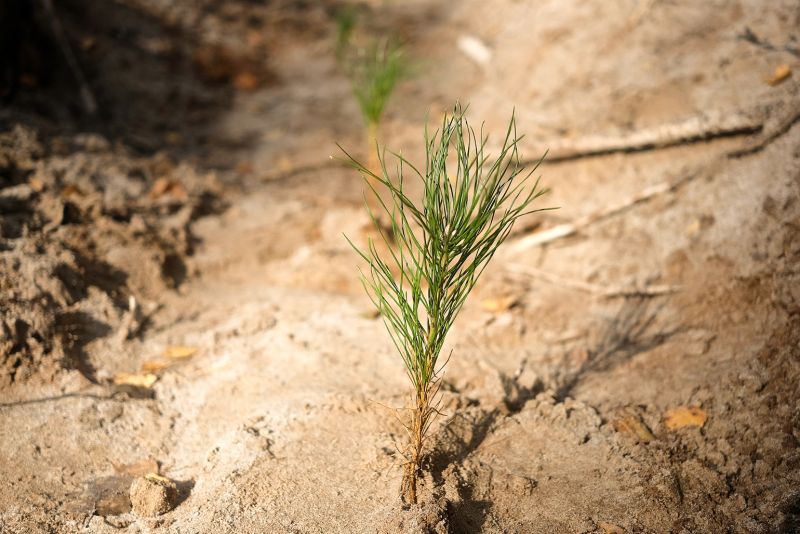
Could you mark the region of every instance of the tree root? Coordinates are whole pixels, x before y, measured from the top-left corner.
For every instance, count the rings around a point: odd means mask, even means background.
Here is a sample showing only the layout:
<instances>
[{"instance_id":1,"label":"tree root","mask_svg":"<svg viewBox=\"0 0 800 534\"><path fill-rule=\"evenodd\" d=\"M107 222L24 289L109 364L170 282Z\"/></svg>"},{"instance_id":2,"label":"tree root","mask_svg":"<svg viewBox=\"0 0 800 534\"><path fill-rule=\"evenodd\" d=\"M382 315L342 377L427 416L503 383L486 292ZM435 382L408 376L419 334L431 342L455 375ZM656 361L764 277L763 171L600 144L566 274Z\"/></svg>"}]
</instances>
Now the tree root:
<instances>
[{"instance_id":1,"label":"tree root","mask_svg":"<svg viewBox=\"0 0 800 534\"><path fill-rule=\"evenodd\" d=\"M774 119L772 119L765 124L759 135L755 137L738 149L733 150L728 153L728 157L733 158L737 158L756 153L760 151L787 132L796 122L800 121L800 100L796 100L786 103L781 113L776 113Z\"/></svg>"},{"instance_id":2,"label":"tree root","mask_svg":"<svg viewBox=\"0 0 800 534\"><path fill-rule=\"evenodd\" d=\"M617 153L632 153L706 141L713 139L751 134L760 132L763 126L763 121L747 113L717 113L697 116L678 122L665 124L628 133L588 136L575 139L554 140L548 147L547 163L562 162ZM533 153L542 153L544 150L533 150Z\"/></svg>"}]
</instances>

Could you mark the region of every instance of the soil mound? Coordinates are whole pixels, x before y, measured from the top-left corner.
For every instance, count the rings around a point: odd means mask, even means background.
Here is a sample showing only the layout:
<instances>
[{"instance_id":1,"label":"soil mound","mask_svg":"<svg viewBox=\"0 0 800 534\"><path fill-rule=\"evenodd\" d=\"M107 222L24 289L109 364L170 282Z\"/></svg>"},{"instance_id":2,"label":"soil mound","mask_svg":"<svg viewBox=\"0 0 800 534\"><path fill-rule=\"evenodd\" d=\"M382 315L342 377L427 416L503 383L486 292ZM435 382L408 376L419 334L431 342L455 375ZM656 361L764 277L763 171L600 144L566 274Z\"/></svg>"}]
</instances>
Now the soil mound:
<instances>
[{"instance_id":1,"label":"soil mound","mask_svg":"<svg viewBox=\"0 0 800 534\"><path fill-rule=\"evenodd\" d=\"M79 368L89 379L94 379L91 366L83 360L83 347L94 339L116 332L122 339L135 335L147 311L157 305L159 293L179 286L191 272L192 220L220 207L219 187L213 174L202 174L186 164L177 165L162 154L141 158L93 133L41 142L28 127L18 126L0 136L0 260L0 387L37 376L45 380L62 367ZM125 318L133 313L137 320Z\"/></svg>"}]
</instances>

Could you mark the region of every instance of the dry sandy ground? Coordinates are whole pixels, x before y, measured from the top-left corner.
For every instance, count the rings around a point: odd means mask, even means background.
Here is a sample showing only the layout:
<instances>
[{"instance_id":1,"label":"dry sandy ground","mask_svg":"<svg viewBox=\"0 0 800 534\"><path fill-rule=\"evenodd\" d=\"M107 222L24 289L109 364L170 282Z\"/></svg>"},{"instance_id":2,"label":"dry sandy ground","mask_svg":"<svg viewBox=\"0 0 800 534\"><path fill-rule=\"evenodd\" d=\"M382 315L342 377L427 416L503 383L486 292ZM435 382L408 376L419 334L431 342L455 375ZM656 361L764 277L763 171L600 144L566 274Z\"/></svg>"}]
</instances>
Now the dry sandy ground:
<instances>
[{"instance_id":1,"label":"dry sandy ground","mask_svg":"<svg viewBox=\"0 0 800 534\"><path fill-rule=\"evenodd\" d=\"M332 20L324 8L307 8L322 29L274 37L268 63L275 80L250 91L206 93L229 100L184 137L174 156L221 173L227 210L200 210L181 224L191 224L185 281L127 282L110 304L91 291L65 304L93 314L109 308L111 332L86 337L69 368L7 381L0 396L0 532L534 532L795 532L800 526L800 199L800 143L797 46L800 5L787 1L462 2L456 5L421 0L381 6L381 23L405 36L415 69L390 106L383 139L413 159L418 156L425 113L435 119L457 99L471 104L469 115L497 136L515 106L527 156L537 158L544 147L574 147L592 136L630 140L631 133L652 131L665 140L687 119L706 118L705 127L733 118L752 126L710 139L676 139L672 146L606 153L545 164L540 171L552 192L543 202L562 208L525 222L488 269L448 340L453 353L444 376L444 411L428 451L423 505L403 509L398 494L403 431L389 407L404 406L408 389L401 364L357 280L356 259L341 234L359 237L366 221L354 173L327 162L336 141L359 147L358 113L332 57ZM159 472L179 483L176 509L155 519L131 513L127 493L133 474L155 461ZM196 347L197 353L160 370L153 388L115 388L107 379L159 360L170 345ZM235 44L240 11L185 22ZM129 293L152 303L135 332L120 338ZM461 35L477 36L493 51L489 65L476 65L456 47ZM127 2L148 15L183 21L182 2ZM701 426L668 427L666 412L691 405L707 416ZM534 232L587 219L571 236L532 245ZM775 87L764 82L784 62L797 72ZM296 23L298 6L283 19L265 19L270 25ZM3 254L19 253L13 239L6 236ZM643 295L641 290L666 286L670 293ZM741 38L749 28L760 44ZM134 257L119 263L133 272Z\"/></svg>"}]
</instances>

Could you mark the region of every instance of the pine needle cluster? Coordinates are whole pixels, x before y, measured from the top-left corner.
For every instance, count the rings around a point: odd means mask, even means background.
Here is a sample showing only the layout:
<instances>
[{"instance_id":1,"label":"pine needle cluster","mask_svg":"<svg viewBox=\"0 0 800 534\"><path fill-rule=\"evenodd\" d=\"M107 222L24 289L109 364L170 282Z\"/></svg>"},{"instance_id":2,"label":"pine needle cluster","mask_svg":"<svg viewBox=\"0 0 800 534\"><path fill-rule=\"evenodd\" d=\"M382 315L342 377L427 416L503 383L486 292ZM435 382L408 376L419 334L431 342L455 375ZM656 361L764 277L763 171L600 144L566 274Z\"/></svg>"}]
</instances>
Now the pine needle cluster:
<instances>
[{"instance_id":1,"label":"pine needle cluster","mask_svg":"<svg viewBox=\"0 0 800 534\"><path fill-rule=\"evenodd\" d=\"M357 101L368 132L368 145L373 143L384 112L389 100L397 85L407 71L400 44L396 38L370 35L370 32L358 32L358 12L351 6L343 6L336 14L337 28L335 50L340 67L351 80L354 95Z\"/></svg>"},{"instance_id":2,"label":"pine needle cluster","mask_svg":"<svg viewBox=\"0 0 800 534\"><path fill-rule=\"evenodd\" d=\"M361 164L345 152L349 161L363 176L382 213L378 214L365 202L373 223L380 229L379 215L388 220L392 233L376 232L384 241L381 253L372 238L363 250L347 239L366 263L360 274L364 287L383 319L388 332L402 359L413 390L409 417L406 423L410 441L405 457L403 497L407 502L416 502L416 488L423 458L425 442L438 411L437 398L443 366L440 360L446 337L470 292L500 245L507 239L517 218L543 209L532 209L533 202L547 192L531 177L542 160L529 170L525 169L519 156L516 123L512 114L499 155L492 157L485 151L488 138L470 126L461 107L457 105L452 114L445 116L440 128L431 134L426 127L424 136L426 155L424 168L414 166L399 153L390 152L396 164L393 176L389 174L385 150L378 153L379 171ZM422 181L422 198L418 201L408 196L407 179Z\"/></svg>"}]
</instances>

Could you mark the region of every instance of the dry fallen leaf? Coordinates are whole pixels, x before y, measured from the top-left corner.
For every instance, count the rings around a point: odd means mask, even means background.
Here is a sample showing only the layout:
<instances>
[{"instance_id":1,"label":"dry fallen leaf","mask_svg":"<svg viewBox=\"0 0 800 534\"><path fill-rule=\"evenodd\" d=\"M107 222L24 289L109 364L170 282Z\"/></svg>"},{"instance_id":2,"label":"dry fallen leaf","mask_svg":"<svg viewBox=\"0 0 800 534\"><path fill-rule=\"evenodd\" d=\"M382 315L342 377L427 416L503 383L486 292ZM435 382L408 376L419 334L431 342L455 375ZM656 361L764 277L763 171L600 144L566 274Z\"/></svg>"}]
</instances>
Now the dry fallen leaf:
<instances>
[{"instance_id":1,"label":"dry fallen leaf","mask_svg":"<svg viewBox=\"0 0 800 534\"><path fill-rule=\"evenodd\" d=\"M598 527L602 529L605 534L624 534L627 532L623 528L611 523L604 522L600 521L602 522L598 522Z\"/></svg>"},{"instance_id":2,"label":"dry fallen leaf","mask_svg":"<svg viewBox=\"0 0 800 534\"><path fill-rule=\"evenodd\" d=\"M773 73L766 81L769 85L773 86L777 85L781 83L791 76L792 72L791 67L787 64L784 64L777 66Z\"/></svg>"},{"instance_id":3,"label":"dry fallen leaf","mask_svg":"<svg viewBox=\"0 0 800 534\"><path fill-rule=\"evenodd\" d=\"M701 223L700 219L695 219L690 223L688 224L685 231L688 236L693 236L699 233L701 229Z\"/></svg>"},{"instance_id":4,"label":"dry fallen leaf","mask_svg":"<svg viewBox=\"0 0 800 534\"><path fill-rule=\"evenodd\" d=\"M74 196L79 197L83 196L83 192L76 186L72 184L69 184L62 189L61 193L61 197L67 199Z\"/></svg>"},{"instance_id":5,"label":"dry fallen leaf","mask_svg":"<svg viewBox=\"0 0 800 534\"><path fill-rule=\"evenodd\" d=\"M161 177L154 182L149 194L151 198L156 198L161 196L166 193L170 185L170 182L167 178Z\"/></svg>"},{"instance_id":6,"label":"dry fallen leaf","mask_svg":"<svg viewBox=\"0 0 800 534\"><path fill-rule=\"evenodd\" d=\"M507 311L518 304L519 300L517 296L509 295L500 297L484 299L481 303L483 309L492 313L501 313Z\"/></svg>"},{"instance_id":7,"label":"dry fallen leaf","mask_svg":"<svg viewBox=\"0 0 800 534\"><path fill-rule=\"evenodd\" d=\"M647 426L638 416L631 414L624 414L613 420L612 423L616 431L632 436L642 443L648 443L656 439L655 435L651 431Z\"/></svg>"},{"instance_id":8,"label":"dry fallen leaf","mask_svg":"<svg viewBox=\"0 0 800 534\"><path fill-rule=\"evenodd\" d=\"M95 46L97 41L94 36L85 36L81 38L80 43L82 50L87 51L92 50Z\"/></svg>"},{"instance_id":9,"label":"dry fallen leaf","mask_svg":"<svg viewBox=\"0 0 800 534\"><path fill-rule=\"evenodd\" d=\"M169 195L176 199L183 201L188 200L188 193L181 183L162 177L155 181L149 193L150 198L154 200L158 199L164 196Z\"/></svg>"},{"instance_id":10,"label":"dry fallen leaf","mask_svg":"<svg viewBox=\"0 0 800 534\"><path fill-rule=\"evenodd\" d=\"M236 88L241 91L245 91L249 92L254 90L259 87L259 79L251 72L246 70L237 74L234 79L233 83Z\"/></svg>"},{"instance_id":11,"label":"dry fallen leaf","mask_svg":"<svg viewBox=\"0 0 800 534\"><path fill-rule=\"evenodd\" d=\"M708 417L706 412L697 406L681 406L666 411L664 415L664 422L668 429L672 430L689 426L703 427Z\"/></svg>"},{"instance_id":12,"label":"dry fallen leaf","mask_svg":"<svg viewBox=\"0 0 800 534\"><path fill-rule=\"evenodd\" d=\"M246 38L247 44L249 48L254 49L264 44L265 38L264 34L261 32L252 30L247 32Z\"/></svg>"},{"instance_id":13,"label":"dry fallen leaf","mask_svg":"<svg viewBox=\"0 0 800 534\"><path fill-rule=\"evenodd\" d=\"M32 190L36 192L40 192L44 189L45 185L42 179L41 179L37 177L34 177L29 180L29 184Z\"/></svg>"},{"instance_id":14,"label":"dry fallen leaf","mask_svg":"<svg viewBox=\"0 0 800 534\"><path fill-rule=\"evenodd\" d=\"M292 170L293 166L292 162L287 156L283 156L279 158L277 163L278 167L281 172L287 172Z\"/></svg>"},{"instance_id":15,"label":"dry fallen leaf","mask_svg":"<svg viewBox=\"0 0 800 534\"><path fill-rule=\"evenodd\" d=\"M171 186L169 190L169 194L176 199L181 200L179 201L184 201L188 200L189 196L187 191L183 185L178 182L174 182Z\"/></svg>"},{"instance_id":16,"label":"dry fallen leaf","mask_svg":"<svg viewBox=\"0 0 800 534\"><path fill-rule=\"evenodd\" d=\"M117 373L114 377L114 384L119 385L127 385L146 388L151 388L156 381L158 377L154 374L149 373L145 374Z\"/></svg>"},{"instance_id":17,"label":"dry fallen leaf","mask_svg":"<svg viewBox=\"0 0 800 534\"><path fill-rule=\"evenodd\" d=\"M142 363L141 368L142 373L156 373L170 366L170 362L167 362L159 360L149 360Z\"/></svg>"},{"instance_id":18,"label":"dry fallen leaf","mask_svg":"<svg viewBox=\"0 0 800 534\"><path fill-rule=\"evenodd\" d=\"M240 175L247 175L252 174L254 170L254 164L250 161L246 160L238 163L235 168L235 172Z\"/></svg>"},{"instance_id":19,"label":"dry fallen leaf","mask_svg":"<svg viewBox=\"0 0 800 534\"><path fill-rule=\"evenodd\" d=\"M197 347L183 346L169 346L165 348L164 353L163 353L165 357L173 359L183 359L191 357L195 355L198 351Z\"/></svg>"}]
</instances>

